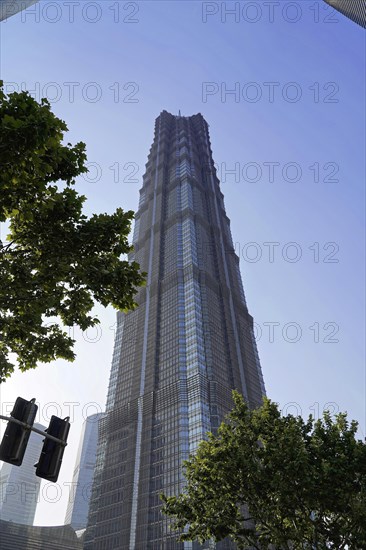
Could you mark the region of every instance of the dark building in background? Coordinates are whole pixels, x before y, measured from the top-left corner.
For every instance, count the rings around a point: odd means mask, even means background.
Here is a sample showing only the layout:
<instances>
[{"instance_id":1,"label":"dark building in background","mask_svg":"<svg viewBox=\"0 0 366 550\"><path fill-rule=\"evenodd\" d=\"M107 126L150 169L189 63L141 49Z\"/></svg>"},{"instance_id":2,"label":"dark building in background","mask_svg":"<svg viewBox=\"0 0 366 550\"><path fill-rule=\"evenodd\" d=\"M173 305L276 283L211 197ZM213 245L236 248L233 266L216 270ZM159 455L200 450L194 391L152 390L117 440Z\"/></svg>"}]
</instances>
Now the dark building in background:
<instances>
[{"instance_id":1,"label":"dark building in background","mask_svg":"<svg viewBox=\"0 0 366 550\"><path fill-rule=\"evenodd\" d=\"M363 27L366 28L366 0L323 0L328 4L337 10L344 15Z\"/></svg>"},{"instance_id":2,"label":"dark building in background","mask_svg":"<svg viewBox=\"0 0 366 550\"><path fill-rule=\"evenodd\" d=\"M82 550L83 546L82 538L78 537L70 525L50 527L30 526L19 524L9 521L4 521L0 519L0 550Z\"/></svg>"},{"instance_id":3,"label":"dark building in background","mask_svg":"<svg viewBox=\"0 0 366 550\"><path fill-rule=\"evenodd\" d=\"M197 447L208 431L215 431L225 415L232 407L232 388L239 390L253 407L261 403L265 390L253 330L253 320L247 309L239 268L239 260L234 250L230 227L212 157L208 126L201 114L188 117L174 116L164 110L155 122L155 135L146 166L134 231L134 252L132 256L148 274L147 284L137 295L138 309L126 315L119 314L105 418L100 421L100 436L93 489L84 548L92 550L112 549L129 550L195 549L202 547L195 543L179 543L169 528L169 520L161 515L160 493L177 494L185 487L181 464ZM229 542L207 543L206 548L228 549L235 547Z\"/></svg>"},{"instance_id":4,"label":"dark building in background","mask_svg":"<svg viewBox=\"0 0 366 550\"><path fill-rule=\"evenodd\" d=\"M19 12L26 9L37 2L39 0L0 0L0 21L5 20Z\"/></svg>"}]
</instances>

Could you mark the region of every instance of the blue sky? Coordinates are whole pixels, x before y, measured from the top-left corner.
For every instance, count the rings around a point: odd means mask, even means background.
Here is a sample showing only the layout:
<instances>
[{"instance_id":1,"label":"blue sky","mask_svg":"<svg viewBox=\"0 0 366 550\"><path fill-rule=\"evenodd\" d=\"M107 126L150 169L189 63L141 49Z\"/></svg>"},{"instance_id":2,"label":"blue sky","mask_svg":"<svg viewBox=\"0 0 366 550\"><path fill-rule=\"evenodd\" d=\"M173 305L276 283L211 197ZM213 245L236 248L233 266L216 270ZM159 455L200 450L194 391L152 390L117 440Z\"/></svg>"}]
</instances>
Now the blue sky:
<instances>
[{"instance_id":1,"label":"blue sky","mask_svg":"<svg viewBox=\"0 0 366 550\"><path fill-rule=\"evenodd\" d=\"M145 164L153 136L154 120L163 109L188 116L201 111L210 125L212 147L236 247L241 257L241 270L249 309L256 323L259 351L268 395L288 412L318 415L325 406L347 412L360 422L360 434L365 437L365 284L365 31L320 1L274 2L272 23L266 2L103 2L74 2L74 15L69 2L43 2L1 24L1 74L9 91L22 85L53 100L53 111L69 124L68 141L86 141L91 171L88 179L79 179L77 188L88 197L87 212L112 212L115 208L136 209ZM1 389L2 410L19 395L40 401L40 421L46 424L50 414L68 414L73 408L73 422L58 487L44 486L36 518L36 524L63 524L68 495L67 482L71 481L83 416L100 411L104 406L113 346L115 311L96 308L101 320L100 329L83 334L75 328L77 359L73 365L60 361L26 374L15 374ZM238 5L236 15L227 13Z\"/></svg>"}]
</instances>

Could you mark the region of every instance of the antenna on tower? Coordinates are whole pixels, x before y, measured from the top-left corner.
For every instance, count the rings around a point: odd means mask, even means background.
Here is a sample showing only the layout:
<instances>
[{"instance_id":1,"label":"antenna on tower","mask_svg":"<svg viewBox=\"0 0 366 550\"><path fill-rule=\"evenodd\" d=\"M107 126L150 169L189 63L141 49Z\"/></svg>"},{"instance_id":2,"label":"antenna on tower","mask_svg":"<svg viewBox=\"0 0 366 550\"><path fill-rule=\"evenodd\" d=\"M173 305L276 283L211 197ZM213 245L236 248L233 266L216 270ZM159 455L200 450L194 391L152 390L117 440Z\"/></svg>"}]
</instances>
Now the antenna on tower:
<instances>
[{"instance_id":1,"label":"antenna on tower","mask_svg":"<svg viewBox=\"0 0 366 550\"><path fill-rule=\"evenodd\" d=\"M181 110L179 108L179 116L181 116Z\"/></svg>"}]
</instances>

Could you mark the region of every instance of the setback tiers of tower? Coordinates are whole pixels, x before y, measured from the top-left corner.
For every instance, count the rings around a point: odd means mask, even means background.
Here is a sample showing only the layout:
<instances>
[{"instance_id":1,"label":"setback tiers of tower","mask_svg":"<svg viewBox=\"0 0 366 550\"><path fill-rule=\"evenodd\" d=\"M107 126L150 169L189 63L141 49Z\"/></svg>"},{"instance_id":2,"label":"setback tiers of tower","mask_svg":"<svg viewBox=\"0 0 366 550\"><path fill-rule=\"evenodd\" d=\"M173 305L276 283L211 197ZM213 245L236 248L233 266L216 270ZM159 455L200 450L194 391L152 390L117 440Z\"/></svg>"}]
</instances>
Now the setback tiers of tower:
<instances>
[{"instance_id":1,"label":"setback tiers of tower","mask_svg":"<svg viewBox=\"0 0 366 550\"><path fill-rule=\"evenodd\" d=\"M92 550L112 549L129 550L195 549L201 547L195 543L177 543L175 534L169 530L169 520L161 514L160 494L178 494L184 486L182 463L192 453L208 431L215 431L225 415L232 407L232 388L239 390L252 407L259 405L265 392L253 330L253 320L247 309L239 268L239 260L234 251L230 227L212 157L207 123L200 113L191 117L175 116L163 111L156 121L154 141L147 162L135 225L133 257L148 274L147 286L139 290L137 297L138 309L126 315L119 314L107 405L107 416L102 423L95 478L85 548ZM234 548L228 541L215 545L219 550Z\"/></svg>"}]
</instances>

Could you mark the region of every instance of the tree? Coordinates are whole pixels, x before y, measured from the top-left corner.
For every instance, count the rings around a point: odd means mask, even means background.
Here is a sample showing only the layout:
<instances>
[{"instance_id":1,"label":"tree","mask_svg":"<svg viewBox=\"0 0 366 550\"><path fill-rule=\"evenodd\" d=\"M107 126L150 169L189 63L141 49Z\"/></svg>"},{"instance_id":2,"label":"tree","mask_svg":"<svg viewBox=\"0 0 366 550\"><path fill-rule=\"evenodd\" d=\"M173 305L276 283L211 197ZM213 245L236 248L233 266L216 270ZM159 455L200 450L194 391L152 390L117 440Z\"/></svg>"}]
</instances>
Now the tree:
<instances>
[{"instance_id":1,"label":"tree","mask_svg":"<svg viewBox=\"0 0 366 550\"><path fill-rule=\"evenodd\" d=\"M357 425L356 421L348 422L346 414L338 414L333 421L328 411L317 422L310 416L306 423L301 417L282 416L276 404L266 399L260 408L251 411L239 393L233 392L235 407L218 429L217 435L209 434L208 440L200 443L196 455L185 462L186 488L180 495L171 497L162 496L164 503L163 512L174 518L173 528L183 530L179 540L198 540L202 543L210 539L217 541L230 537L240 548L317 549L366 549L366 444L356 439Z\"/></svg>"},{"instance_id":2,"label":"tree","mask_svg":"<svg viewBox=\"0 0 366 550\"><path fill-rule=\"evenodd\" d=\"M87 172L85 143L63 144L64 135L68 129L65 123L52 113L49 102L44 99L39 103L26 92L5 95L1 82L0 92L0 221L7 224L7 242L0 243L0 381L4 381L14 371L14 364L8 359L11 353L15 354L20 370L25 371L36 367L38 362L49 362L57 358L74 360L73 341L64 329L75 324L84 330L97 324L99 320L90 314L95 300L104 306L111 304L119 310L130 310L136 306L134 296L138 287L144 283L144 273L140 273L138 264L120 258L132 250L127 240L134 212L118 208L113 215L95 214L88 218L83 212L84 196L77 193L73 186L78 175Z\"/></svg>"}]
</instances>

